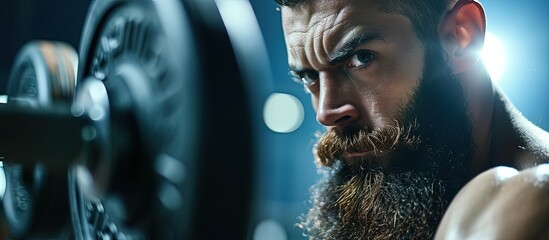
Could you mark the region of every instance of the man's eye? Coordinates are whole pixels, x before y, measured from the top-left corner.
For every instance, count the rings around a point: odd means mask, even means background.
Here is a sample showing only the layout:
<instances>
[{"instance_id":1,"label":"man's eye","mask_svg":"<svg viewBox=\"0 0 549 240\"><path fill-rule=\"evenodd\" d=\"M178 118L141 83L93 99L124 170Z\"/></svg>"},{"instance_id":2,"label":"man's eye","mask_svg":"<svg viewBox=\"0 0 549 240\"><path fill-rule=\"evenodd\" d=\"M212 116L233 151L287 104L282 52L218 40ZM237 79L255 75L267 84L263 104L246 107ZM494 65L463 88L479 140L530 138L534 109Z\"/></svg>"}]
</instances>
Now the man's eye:
<instances>
[{"instance_id":1,"label":"man's eye","mask_svg":"<svg viewBox=\"0 0 549 240\"><path fill-rule=\"evenodd\" d=\"M362 68L368 66L374 58L374 54L371 52L367 50L361 50L356 53L352 56L350 60L349 59L348 67L353 68Z\"/></svg>"},{"instance_id":2,"label":"man's eye","mask_svg":"<svg viewBox=\"0 0 549 240\"><path fill-rule=\"evenodd\" d=\"M318 72L310 71L304 71L306 72L298 73L291 73L293 80L304 85L305 86L310 86L314 84L317 81L319 77Z\"/></svg>"}]
</instances>

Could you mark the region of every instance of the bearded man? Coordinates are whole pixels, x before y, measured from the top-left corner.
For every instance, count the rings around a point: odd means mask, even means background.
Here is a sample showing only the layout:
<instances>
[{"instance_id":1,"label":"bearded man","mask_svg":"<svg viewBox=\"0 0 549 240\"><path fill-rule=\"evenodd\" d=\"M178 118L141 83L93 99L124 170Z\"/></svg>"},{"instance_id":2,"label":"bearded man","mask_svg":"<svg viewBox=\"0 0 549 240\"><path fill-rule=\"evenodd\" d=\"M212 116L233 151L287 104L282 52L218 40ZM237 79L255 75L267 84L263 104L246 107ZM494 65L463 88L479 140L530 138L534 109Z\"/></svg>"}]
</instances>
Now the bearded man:
<instances>
[{"instance_id":1,"label":"bearded man","mask_svg":"<svg viewBox=\"0 0 549 240\"><path fill-rule=\"evenodd\" d=\"M492 84L489 75L478 58L484 42L486 24L483 6L472 0L279 0L291 74L295 80L303 84L311 96L318 121L327 128L314 149L319 168L324 172L322 179L313 187L311 208L299 225L311 239L495 239L534 239L549 238L549 165L544 165L549 159L549 134L528 122Z\"/></svg>"}]
</instances>

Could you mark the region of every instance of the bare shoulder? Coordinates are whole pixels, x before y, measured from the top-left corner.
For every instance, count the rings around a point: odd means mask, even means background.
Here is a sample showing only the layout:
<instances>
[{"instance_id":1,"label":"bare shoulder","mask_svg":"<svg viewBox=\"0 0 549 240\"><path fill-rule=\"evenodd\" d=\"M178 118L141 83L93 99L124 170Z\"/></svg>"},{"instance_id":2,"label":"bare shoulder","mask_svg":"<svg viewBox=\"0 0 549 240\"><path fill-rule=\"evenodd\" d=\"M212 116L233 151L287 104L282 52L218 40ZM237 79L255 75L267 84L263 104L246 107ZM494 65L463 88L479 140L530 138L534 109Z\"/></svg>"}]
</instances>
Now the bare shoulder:
<instances>
[{"instance_id":1,"label":"bare shoulder","mask_svg":"<svg viewBox=\"0 0 549 240\"><path fill-rule=\"evenodd\" d=\"M525 124L525 132L528 133L523 136L525 140L526 144L533 154L531 156L535 158L534 162L539 164L544 163L549 163L549 132L546 131L535 125L531 123L529 124Z\"/></svg>"},{"instance_id":2,"label":"bare shoulder","mask_svg":"<svg viewBox=\"0 0 549 240\"><path fill-rule=\"evenodd\" d=\"M436 239L549 239L549 164L542 164L537 166L520 171L507 167L499 167L488 170L477 176L464 187L453 200L440 225L436 235Z\"/></svg>"},{"instance_id":3,"label":"bare shoulder","mask_svg":"<svg viewBox=\"0 0 549 240\"><path fill-rule=\"evenodd\" d=\"M524 169L541 164L549 163L549 132L548 132L529 121L521 115L516 117L515 117L513 121L517 128L516 135L520 136L520 140L515 147L521 148L518 150L512 165L520 169Z\"/></svg>"},{"instance_id":4,"label":"bare shoulder","mask_svg":"<svg viewBox=\"0 0 549 240\"><path fill-rule=\"evenodd\" d=\"M518 110L501 92L496 91L494 105L494 123L492 127L490 154L491 156L489 161L491 165L511 166L521 170L533 167L542 164L549 163L549 132L541 128L530 121L524 116Z\"/></svg>"}]
</instances>

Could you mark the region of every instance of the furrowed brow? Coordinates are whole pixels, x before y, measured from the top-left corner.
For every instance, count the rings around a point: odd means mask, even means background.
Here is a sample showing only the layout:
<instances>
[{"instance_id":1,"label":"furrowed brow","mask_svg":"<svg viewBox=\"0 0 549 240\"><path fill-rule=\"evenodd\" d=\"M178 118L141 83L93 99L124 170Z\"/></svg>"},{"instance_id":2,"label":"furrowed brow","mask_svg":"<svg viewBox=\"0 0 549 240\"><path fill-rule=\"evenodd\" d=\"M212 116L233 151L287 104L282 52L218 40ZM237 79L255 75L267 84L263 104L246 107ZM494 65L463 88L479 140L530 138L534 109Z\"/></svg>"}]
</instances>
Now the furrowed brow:
<instances>
[{"instance_id":1,"label":"furrowed brow","mask_svg":"<svg viewBox=\"0 0 549 240\"><path fill-rule=\"evenodd\" d=\"M364 33L358 35L354 37L339 49L334 52L330 57L329 65L334 65L338 64L344 61L350 57L355 53L355 49L361 45L371 42L375 40L381 40L384 38L379 34Z\"/></svg>"},{"instance_id":2,"label":"furrowed brow","mask_svg":"<svg viewBox=\"0 0 549 240\"><path fill-rule=\"evenodd\" d=\"M314 72L315 70L311 68L303 68L289 65L289 70L290 74L302 75L303 74L306 72Z\"/></svg>"},{"instance_id":3,"label":"furrowed brow","mask_svg":"<svg viewBox=\"0 0 549 240\"><path fill-rule=\"evenodd\" d=\"M363 34L358 34L345 44L339 49L334 52L329 58L329 65L336 65L344 61L350 57L355 53L355 49L360 46L367 43L378 40L382 40L384 39L381 34L373 33L361 33ZM312 68L306 68L300 67L289 63L289 67L290 73L301 75L307 72L317 72Z\"/></svg>"}]
</instances>

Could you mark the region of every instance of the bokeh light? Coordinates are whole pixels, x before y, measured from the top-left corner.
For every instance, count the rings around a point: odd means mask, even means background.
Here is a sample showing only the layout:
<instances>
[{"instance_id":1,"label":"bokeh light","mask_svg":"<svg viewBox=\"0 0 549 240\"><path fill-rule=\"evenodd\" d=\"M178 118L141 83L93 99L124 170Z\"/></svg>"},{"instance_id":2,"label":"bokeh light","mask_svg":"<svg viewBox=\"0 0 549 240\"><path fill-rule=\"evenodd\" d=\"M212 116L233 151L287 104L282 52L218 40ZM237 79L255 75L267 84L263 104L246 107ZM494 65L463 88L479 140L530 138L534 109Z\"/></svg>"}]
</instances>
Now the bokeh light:
<instances>
[{"instance_id":1,"label":"bokeh light","mask_svg":"<svg viewBox=\"0 0 549 240\"><path fill-rule=\"evenodd\" d=\"M274 220L270 219L267 219L260 222L255 229L254 233L253 240L286 240L287 238L287 234L282 225L278 222Z\"/></svg>"},{"instance_id":2,"label":"bokeh light","mask_svg":"<svg viewBox=\"0 0 549 240\"><path fill-rule=\"evenodd\" d=\"M304 111L302 103L295 97L291 95L282 93L272 93L268 98L265 103L264 108L263 115L265 123L269 129L275 132L280 133L289 133L294 131L301 126L304 116Z\"/></svg>"}]
</instances>

